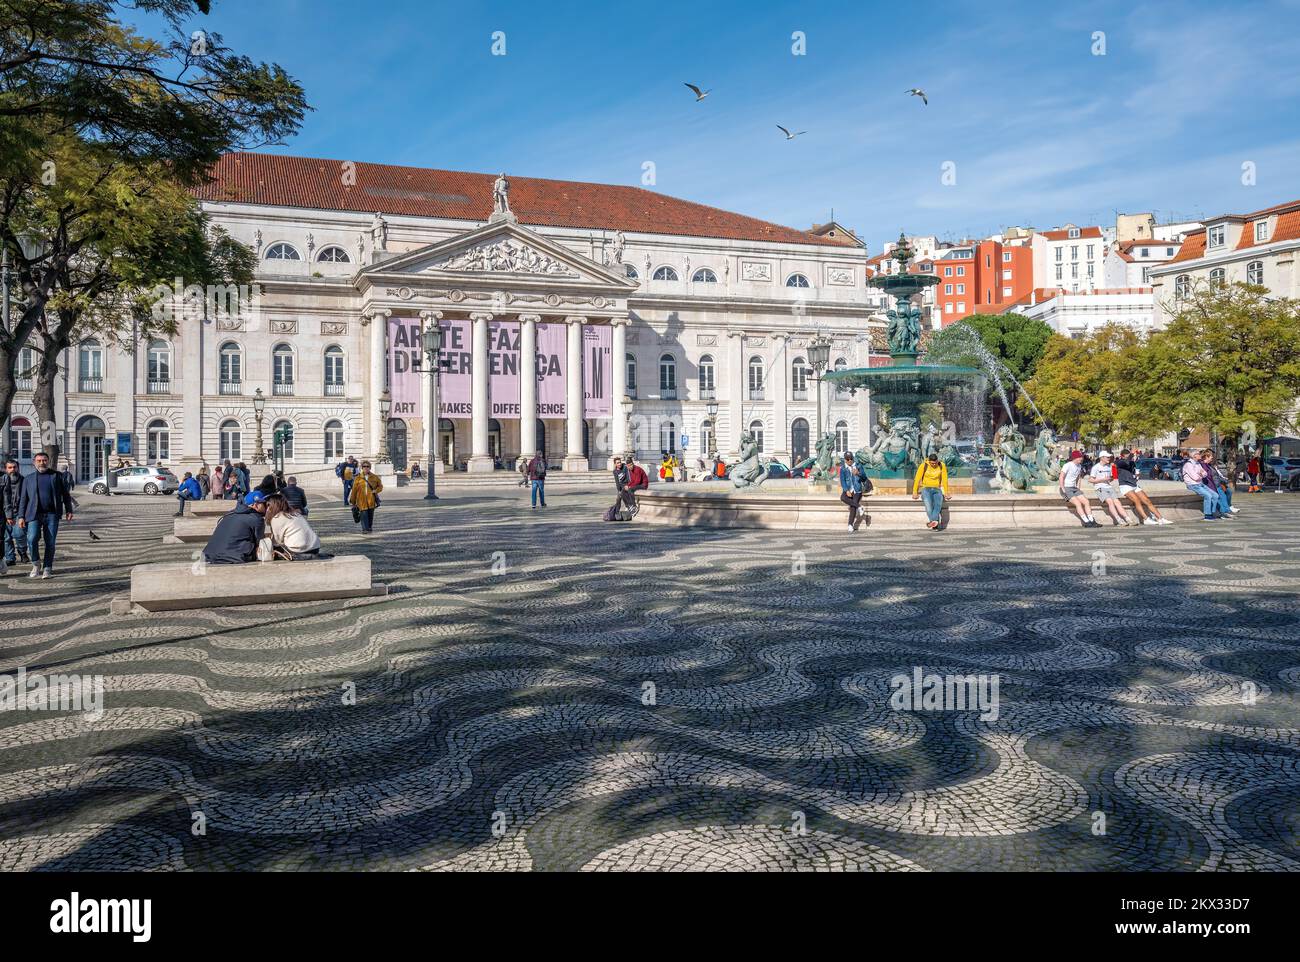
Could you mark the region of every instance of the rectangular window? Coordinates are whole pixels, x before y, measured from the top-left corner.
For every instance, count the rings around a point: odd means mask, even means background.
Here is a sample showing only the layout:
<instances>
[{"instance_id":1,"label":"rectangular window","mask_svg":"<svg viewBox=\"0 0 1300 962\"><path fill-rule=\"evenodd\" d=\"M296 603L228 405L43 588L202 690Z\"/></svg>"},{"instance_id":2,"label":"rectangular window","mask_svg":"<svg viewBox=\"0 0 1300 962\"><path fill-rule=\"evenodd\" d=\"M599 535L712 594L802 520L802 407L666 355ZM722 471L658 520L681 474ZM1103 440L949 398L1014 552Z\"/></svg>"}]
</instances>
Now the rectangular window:
<instances>
[{"instance_id":1,"label":"rectangular window","mask_svg":"<svg viewBox=\"0 0 1300 962\"><path fill-rule=\"evenodd\" d=\"M1095 245L1091 244L1086 246L1086 255L1089 260L1093 259L1094 255Z\"/></svg>"},{"instance_id":2,"label":"rectangular window","mask_svg":"<svg viewBox=\"0 0 1300 962\"><path fill-rule=\"evenodd\" d=\"M1142 281L1143 285L1149 284L1151 267L1143 267L1142 270Z\"/></svg>"},{"instance_id":3,"label":"rectangular window","mask_svg":"<svg viewBox=\"0 0 1300 962\"><path fill-rule=\"evenodd\" d=\"M957 276L965 276L965 267L963 266L957 268Z\"/></svg>"},{"instance_id":4,"label":"rectangular window","mask_svg":"<svg viewBox=\"0 0 1300 962\"><path fill-rule=\"evenodd\" d=\"M1056 249L1056 261L1060 263L1063 259L1063 252L1064 248L1059 245Z\"/></svg>"},{"instance_id":5,"label":"rectangular window","mask_svg":"<svg viewBox=\"0 0 1300 962\"><path fill-rule=\"evenodd\" d=\"M944 293L947 295L951 295L953 292L953 284L946 284Z\"/></svg>"},{"instance_id":6,"label":"rectangular window","mask_svg":"<svg viewBox=\"0 0 1300 962\"><path fill-rule=\"evenodd\" d=\"M953 272L952 267L944 267L944 276L952 276Z\"/></svg>"},{"instance_id":7,"label":"rectangular window","mask_svg":"<svg viewBox=\"0 0 1300 962\"><path fill-rule=\"evenodd\" d=\"M1008 269L1002 271L1002 276L1003 280L1012 280L1012 271Z\"/></svg>"},{"instance_id":8,"label":"rectangular window","mask_svg":"<svg viewBox=\"0 0 1300 962\"><path fill-rule=\"evenodd\" d=\"M991 268L991 255L986 253L986 268Z\"/></svg>"},{"instance_id":9,"label":"rectangular window","mask_svg":"<svg viewBox=\"0 0 1300 962\"><path fill-rule=\"evenodd\" d=\"M1078 261L1078 255L1079 249L1078 245L1071 245L1071 261Z\"/></svg>"},{"instance_id":10,"label":"rectangular window","mask_svg":"<svg viewBox=\"0 0 1300 962\"><path fill-rule=\"evenodd\" d=\"M1007 297L1011 296L1012 292L1012 287L1003 287L1002 292L1002 297Z\"/></svg>"},{"instance_id":11,"label":"rectangular window","mask_svg":"<svg viewBox=\"0 0 1300 962\"><path fill-rule=\"evenodd\" d=\"M1087 276L1091 278L1094 276L1094 264L1090 262L1087 266Z\"/></svg>"},{"instance_id":12,"label":"rectangular window","mask_svg":"<svg viewBox=\"0 0 1300 962\"><path fill-rule=\"evenodd\" d=\"M954 309L954 306L952 302L946 302L944 306L944 313L952 313Z\"/></svg>"},{"instance_id":13,"label":"rectangular window","mask_svg":"<svg viewBox=\"0 0 1300 962\"><path fill-rule=\"evenodd\" d=\"M966 306L964 301L962 301L957 303L957 311L963 314L966 310Z\"/></svg>"},{"instance_id":14,"label":"rectangular window","mask_svg":"<svg viewBox=\"0 0 1300 962\"><path fill-rule=\"evenodd\" d=\"M1057 264L1055 268L1055 280L1062 280L1062 264Z\"/></svg>"},{"instance_id":15,"label":"rectangular window","mask_svg":"<svg viewBox=\"0 0 1300 962\"><path fill-rule=\"evenodd\" d=\"M1145 258L1150 256L1150 248L1142 248L1140 256Z\"/></svg>"},{"instance_id":16,"label":"rectangular window","mask_svg":"<svg viewBox=\"0 0 1300 962\"><path fill-rule=\"evenodd\" d=\"M1259 221L1255 223L1255 240L1257 243L1266 241L1268 236L1267 225L1267 221Z\"/></svg>"},{"instance_id":17,"label":"rectangular window","mask_svg":"<svg viewBox=\"0 0 1300 962\"><path fill-rule=\"evenodd\" d=\"M1078 264L1074 262L1071 266L1071 278L1078 278Z\"/></svg>"},{"instance_id":18,"label":"rectangular window","mask_svg":"<svg viewBox=\"0 0 1300 962\"><path fill-rule=\"evenodd\" d=\"M965 294L965 284L958 284L956 287L956 294Z\"/></svg>"},{"instance_id":19,"label":"rectangular window","mask_svg":"<svg viewBox=\"0 0 1300 962\"><path fill-rule=\"evenodd\" d=\"M1207 229L1207 248L1216 248L1224 245L1226 238L1226 227L1223 225L1217 225Z\"/></svg>"},{"instance_id":20,"label":"rectangular window","mask_svg":"<svg viewBox=\"0 0 1300 962\"><path fill-rule=\"evenodd\" d=\"M1010 263L1012 259L1012 255L1011 252L1003 252L1002 257L1003 263Z\"/></svg>"}]
</instances>

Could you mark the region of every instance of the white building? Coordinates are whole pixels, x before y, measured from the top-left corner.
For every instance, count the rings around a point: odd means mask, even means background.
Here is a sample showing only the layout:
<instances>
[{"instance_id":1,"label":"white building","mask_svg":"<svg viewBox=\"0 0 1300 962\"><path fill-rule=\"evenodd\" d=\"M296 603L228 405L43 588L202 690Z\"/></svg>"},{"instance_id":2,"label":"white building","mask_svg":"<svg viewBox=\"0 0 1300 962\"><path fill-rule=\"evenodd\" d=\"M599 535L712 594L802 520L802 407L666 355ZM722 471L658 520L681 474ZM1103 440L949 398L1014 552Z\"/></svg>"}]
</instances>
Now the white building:
<instances>
[{"instance_id":1,"label":"white building","mask_svg":"<svg viewBox=\"0 0 1300 962\"><path fill-rule=\"evenodd\" d=\"M499 190L493 175L242 153L223 157L200 198L215 223L257 252L259 296L237 313L185 317L174 335L136 344L132 353L90 338L63 359L69 382L59 398L65 452L83 480L102 471L105 439L133 459L186 467L229 457L253 463L280 424L295 429L286 462L297 473L326 468L348 453L429 464L423 436L427 377L415 339L423 325L438 322L453 340L444 356L437 451L448 469L486 471L538 450L567 470L604 467L610 454L634 447L645 458L670 448L693 460L714 446L721 454L735 453L741 432L753 431L767 455L795 460L815 443L816 394L805 346L817 331L831 337L833 367L868 364L866 250L851 233L813 234L626 186L512 178ZM828 392L824 423L846 446L866 443L867 397ZM7 429L10 449L29 459L37 428L29 384L21 384ZM557 374L564 383L556 400L538 399ZM260 423L253 402L259 389L266 403ZM387 389L392 407L386 422L381 414Z\"/></svg>"},{"instance_id":2,"label":"white building","mask_svg":"<svg viewBox=\"0 0 1300 962\"><path fill-rule=\"evenodd\" d=\"M1120 324L1144 332L1152 331L1155 321L1152 288L1135 287L1114 289L1104 288L1078 292L1061 289L1036 289L1024 298L1008 306L1002 313L1013 312L1041 320L1058 333L1071 337L1081 337L1111 323Z\"/></svg>"},{"instance_id":3,"label":"white building","mask_svg":"<svg viewBox=\"0 0 1300 962\"><path fill-rule=\"evenodd\" d=\"M1151 270L1175 258L1181 246L1181 241L1160 241L1153 239L1122 241L1108 250L1103 267L1102 286L1110 288L1151 286Z\"/></svg>"},{"instance_id":4,"label":"white building","mask_svg":"<svg viewBox=\"0 0 1300 962\"><path fill-rule=\"evenodd\" d=\"M1073 291L1085 290L1090 286L1100 286L1106 241L1101 228L1094 226L1079 227L1070 223L1061 228L1037 233L1033 241L1034 259L1033 272L1036 286L1047 288L1055 287Z\"/></svg>"}]
</instances>

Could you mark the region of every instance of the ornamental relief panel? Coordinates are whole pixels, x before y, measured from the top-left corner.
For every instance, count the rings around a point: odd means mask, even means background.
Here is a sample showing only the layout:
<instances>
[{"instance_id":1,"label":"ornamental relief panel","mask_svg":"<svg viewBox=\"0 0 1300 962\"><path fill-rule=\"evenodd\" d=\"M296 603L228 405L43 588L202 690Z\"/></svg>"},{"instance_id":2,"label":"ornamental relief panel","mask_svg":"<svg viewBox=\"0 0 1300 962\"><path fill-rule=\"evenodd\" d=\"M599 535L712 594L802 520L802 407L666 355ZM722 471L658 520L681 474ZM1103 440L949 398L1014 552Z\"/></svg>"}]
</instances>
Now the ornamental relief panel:
<instances>
[{"instance_id":1,"label":"ornamental relief panel","mask_svg":"<svg viewBox=\"0 0 1300 962\"><path fill-rule=\"evenodd\" d=\"M828 266L826 269L826 280L828 285L839 286L854 286L854 272L851 268Z\"/></svg>"},{"instance_id":2,"label":"ornamental relief panel","mask_svg":"<svg viewBox=\"0 0 1300 962\"><path fill-rule=\"evenodd\" d=\"M246 329L245 318L240 317L218 316L216 326L218 331L235 332L242 332Z\"/></svg>"},{"instance_id":3,"label":"ornamental relief panel","mask_svg":"<svg viewBox=\"0 0 1300 962\"><path fill-rule=\"evenodd\" d=\"M741 278L746 281L765 282L772 282L772 265L766 262L748 261L741 261Z\"/></svg>"},{"instance_id":4,"label":"ornamental relief panel","mask_svg":"<svg viewBox=\"0 0 1300 962\"><path fill-rule=\"evenodd\" d=\"M294 335L298 333L298 321L295 319L274 319L270 321L270 332L274 334L281 334Z\"/></svg>"},{"instance_id":5,"label":"ornamental relief panel","mask_svg":"<svg viewBox=\"0 0 1300 962\"><path fill-rule=\"evenodd\" d=\"M577 273L560 261L529 246L507 238L493 243L479 245L457 253L431 265L444 270L502 272L536 274L570 277L579 277Z\"/></svg>"},{"instance_id":6,"label":"ornamental relief panel","mask_svg":"<svg viewBox=\"0 0 1300 962\"><path fill-rule=\"evenodd\" d=\"M346 335L348 332L348 323L345 321L321 321L320 326L320 332L322 335L333 336Z\"/></svg>"}]
</instances>

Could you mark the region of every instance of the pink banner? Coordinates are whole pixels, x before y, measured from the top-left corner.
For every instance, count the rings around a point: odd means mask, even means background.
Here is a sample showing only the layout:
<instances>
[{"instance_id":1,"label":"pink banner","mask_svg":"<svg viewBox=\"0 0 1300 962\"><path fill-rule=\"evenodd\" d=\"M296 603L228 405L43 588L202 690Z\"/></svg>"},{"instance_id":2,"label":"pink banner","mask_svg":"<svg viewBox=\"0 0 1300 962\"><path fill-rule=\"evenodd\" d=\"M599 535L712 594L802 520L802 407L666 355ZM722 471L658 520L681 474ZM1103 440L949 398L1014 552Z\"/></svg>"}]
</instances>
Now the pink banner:
<instances>
[{"instance_id":1,"label":"pink banner","mask_svg":"<svg viewBox=\"0 0 1300 962\"><path fill-rule=\"evenodd\" d=\"M467 319L443 319L440 324L443 334L439 384L439 408L441 417L456 418L469 418L471 414L472 385L471 381L472 363L472 322Z\"/></svg>"},{"instance_id":2,"label":"pink banner","mask_svg":"<svg viewBox=\"0 0 1300 962\"><path fill-rule=\"evenodd\" d=\"M491 416L500 419L519 419L520 412L520 324L516 321L494 321L489 323L489 356Z\"/></svg>"},{"instance_id":3,"label":"pink banner","mask_svg":"<svg viewBox=\"0 0 1300 962\"><path fill-rule=\"evenodd\" d=\"M609 418L612 412L611 401L611 378L612 328L607 325L589 325L584 327L583 350L584 418Z\"/></svg>"},{"instance_id":4,"label":"pink banner","mask_svg":"<svg viewBox=\"0 0 1300 962\"><path fill-rule=\"evenodd\" d=\"M537 403L539 418L562 418L566 416L565 393L566 342L567 332L565 323L538 323L537 328L537 376L538 380Z\"/></svg>"},{"instance_id":5,"label":"pink banner","mask_svg":"<svg viewBox=\"0 0 1300 962\"><path fill-rule=\"evenodd\" d=\"M389 316L387 320L389 389L392 401L391 417L404 419L422 416L422 380L420 373L424 361L420 343L420 319L416 317Z\"/></svg>"}]
</instances>

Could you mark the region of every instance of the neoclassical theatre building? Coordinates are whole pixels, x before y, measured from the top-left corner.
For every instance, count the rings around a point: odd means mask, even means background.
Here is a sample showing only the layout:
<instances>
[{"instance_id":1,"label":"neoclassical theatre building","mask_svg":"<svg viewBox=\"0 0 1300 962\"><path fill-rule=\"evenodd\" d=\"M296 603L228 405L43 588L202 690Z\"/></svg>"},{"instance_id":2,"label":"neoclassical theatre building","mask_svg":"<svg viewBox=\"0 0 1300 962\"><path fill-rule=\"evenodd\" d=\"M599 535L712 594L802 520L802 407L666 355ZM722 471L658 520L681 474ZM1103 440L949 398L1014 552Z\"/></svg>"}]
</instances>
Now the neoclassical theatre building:
<instances>
[{"instance_id":1,"label":"neoclassical theatre building","mask_svg":"<svg viewBox=\"0 0 1300 962\"><path fill-rule=\"evenodd\" d=\"M221 159L200 198L213 221L258 255L257 295L237 313L184 317L175 336L139 342L129 354L91 337L67 357L62 429L75 472L85 480L102 470L106 439L138 460L184 467L225 458L254 461L260 420L263 450L283 423L295 428L287 463L300 473L329 466L345 455L388 456L396 468L429 463L424 440L429 368L419 347L424 325L439 324L445 342L439 377L438 461L448 470L476 472L511 466L516 456L541 451L552 465L569 471L605 468L612 453L631 450L650 460L667 448L687 458L736 452L741 431L753 431L766 454L784 461L804 456L815 442L817 389L806 346L817 333L831 338L831 367L867 366L870 348L864 245L835 223L802 231L662 195L651 189L237 152ZM865 444L870 401L826 388L823 422L844 448ZM19 393L8 429L9 447L28 460L36 434L30 391Z\"/></svg>"}]
</instances>

